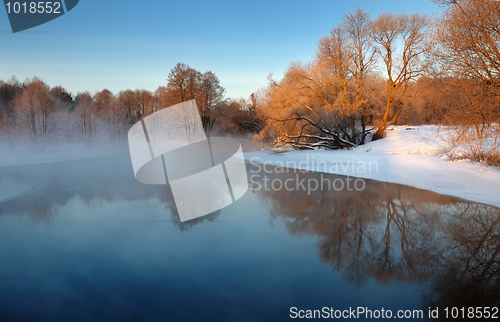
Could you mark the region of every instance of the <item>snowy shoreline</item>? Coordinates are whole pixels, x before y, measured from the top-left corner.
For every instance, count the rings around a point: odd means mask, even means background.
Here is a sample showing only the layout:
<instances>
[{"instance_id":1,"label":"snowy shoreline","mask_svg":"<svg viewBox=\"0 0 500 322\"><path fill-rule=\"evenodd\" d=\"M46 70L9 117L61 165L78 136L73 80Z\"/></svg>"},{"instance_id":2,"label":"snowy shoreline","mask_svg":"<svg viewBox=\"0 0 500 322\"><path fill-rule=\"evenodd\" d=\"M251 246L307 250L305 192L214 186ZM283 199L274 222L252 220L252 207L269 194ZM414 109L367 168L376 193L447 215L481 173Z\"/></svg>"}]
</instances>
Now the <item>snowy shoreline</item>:
<instances>
[{"instance_id":1,"label":"snowy shoreline","mask_svg":"<svg viewBox=\"0 0 500 322\"><path fill-rule=\"evenodd\" d=\"M345 150L329 151L325 150L309 151L290 151L280 153L276 151L257 151L245 152L245 159L255 164L266 164L281 167L336 174L407 185L426 190L467 200L490 205L500 208L500 169L469 161L450 161L446 156L440 155L446 146L447 134L439 130L438 126L426 126L414 127L410 130L403 126L398 126L389 131L385 139L370 143L353 150Z\"/></svg>"},{"instance_id":2,"label":"snowy shoreline","mask_svg":"<svg viewBox=\"0 0 500 322\"><path fill-rule=\"evenodd\" d=\"M245 160L255 164L267 164L275 166L335 174L407 185L441 194L490 205L500 208L500 169L470 161L452 161L442 154L449 141L449 133L435 125L412 127L410 131L404 126L393 127L387 134L385 139L368 143L353 150L326 150L304 151L256 150L244 152ZM44 151L36 151L28 146L18 146L13 151L5 144L0 148L3 152L0 156L0 168L24 165L62 162L121 154L124 158L128 158L128 147L125 141L118 144L98 144L89 150L77 144L50 148ZM14 189L12 183L5 180L0 185L0 200L10 197L17 191L22 191L30 187L19 187Z\"/></svg>"}]
</instances>

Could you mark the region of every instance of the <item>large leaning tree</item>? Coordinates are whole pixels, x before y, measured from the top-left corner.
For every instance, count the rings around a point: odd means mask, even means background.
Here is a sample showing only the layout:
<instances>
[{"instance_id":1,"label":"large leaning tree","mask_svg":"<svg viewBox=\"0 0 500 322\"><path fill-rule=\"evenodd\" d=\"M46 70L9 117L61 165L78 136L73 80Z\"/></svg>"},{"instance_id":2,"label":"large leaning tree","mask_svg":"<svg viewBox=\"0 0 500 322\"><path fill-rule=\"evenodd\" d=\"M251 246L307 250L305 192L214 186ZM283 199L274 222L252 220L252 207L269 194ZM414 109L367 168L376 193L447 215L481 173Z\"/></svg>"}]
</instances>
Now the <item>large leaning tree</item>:
<instances>
[{"instance_id":1,"label":"large leaning tree","mask_svg":"<svg viewBox=\"0 0 500 322\"><path fill-rule=\"evenodd\" d=\"M427 39L426 40L427 31L430 26L429 20L426 16L419 14L401 14L395 15L388 13L384 13L379 15L372 23L372 37L378 48L378 52L383 62L385 68L386 88L386 101L383 116L373 137L374 140L383 138L387 127L395 122L403 107L402 100L414 80L423 74L425 67L423 59L423 55L426 49Z\"/></svg>"},{"instance_id":2,"label":"large leaning tree","mask_svg":"<svg viewBox=\"0 0 500 322\"><path fill-rule=\"evenodd\" d=\"M346 15L341 24L331 30L330 34L320 39L315 59L309 63L292 63L280 82L272 81L269 91L267 112L271 119L265 129L277 144L285 144L302 149L326 148L333 149L351 148L364 143L368 131L366 127L367 81L375 65L375 50L371 36L372 29L369 14L360 8L353 13Z\"/></svg>"}]
</instances>

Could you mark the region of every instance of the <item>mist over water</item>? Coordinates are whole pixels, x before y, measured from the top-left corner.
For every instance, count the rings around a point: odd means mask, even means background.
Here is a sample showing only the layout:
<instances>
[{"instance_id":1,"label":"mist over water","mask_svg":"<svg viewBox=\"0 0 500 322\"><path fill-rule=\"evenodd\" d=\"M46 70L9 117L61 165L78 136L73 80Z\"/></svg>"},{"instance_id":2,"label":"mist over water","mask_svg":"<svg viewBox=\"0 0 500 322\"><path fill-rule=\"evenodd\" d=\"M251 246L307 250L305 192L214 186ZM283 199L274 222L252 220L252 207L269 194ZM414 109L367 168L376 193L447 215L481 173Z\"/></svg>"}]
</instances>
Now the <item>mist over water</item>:
<instances>
[{"instance_id":1,"label":"mist over water","mask_svg":"<svg viewBox=\"0 0 500 322\"><path fill-rule=\"evenodd\" d=\"M465 301L479 305L499 303L498 262L495 255L498 239L500 210L408 187L368 180L364 191L313 191L309 194L299 191L254 189L229 207L196 220L180 223L169 185L142 185L135 180L129 156L125 148L120 153L77 160L0 167L0 181L13 186L12 194L0 200L0 244L7 247L0 247L0 320L141 320L274 321L288 320L289 307L307 308L363 306L391 309L422 309L428 306L457 305ZM260 174L255 180L286 180L290 178L312 179L325 174L291 171ZM256 171L255 165L248 164L249 176ZM331 175L330 180L343 178Z\"/></svg>"}]
</instances>

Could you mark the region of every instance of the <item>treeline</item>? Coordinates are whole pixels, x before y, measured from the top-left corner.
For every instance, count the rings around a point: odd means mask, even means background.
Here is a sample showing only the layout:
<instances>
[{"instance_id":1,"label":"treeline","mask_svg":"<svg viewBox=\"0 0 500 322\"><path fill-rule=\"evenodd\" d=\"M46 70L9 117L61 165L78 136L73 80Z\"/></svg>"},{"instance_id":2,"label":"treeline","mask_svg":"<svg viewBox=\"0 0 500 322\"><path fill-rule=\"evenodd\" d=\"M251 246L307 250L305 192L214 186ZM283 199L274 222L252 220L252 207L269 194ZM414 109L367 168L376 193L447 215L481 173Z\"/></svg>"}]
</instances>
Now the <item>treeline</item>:
<instances>
[{"instance_id":1,"label":"treeline","mask_svg":"<svg viewBox=\"0 0 500 322\"><path fill-rule=\"evenodd\" d=\"M442 17L435 22L423 14L381 14L372 19L367 11L360 8L351 13L346 14L340 24L331 29L330 34L319 40L315 57L311 62L292 62L281 80L272 80L268 90L265 111L270 121L264 129L266 137L275 142L308 149L320 147L331 148L348 148L365 143L367 139L379 139L384 137L387 127L393 124L441 124L458 126L466 140L484 140L488 134L489 143L497 144L499 115L500 73L500 2L489 0L455 0L441 2L446 8Z\"/></svg>"},{"instance_id":2,"label":"treeline","mask_svg":"<svg viewBox=\"0 0 500 322\"><path fill-rule=\"evenodd\" d=\"M61 86L51 87L37 77L20 82L14 77L7 81L0 81L0 131L8 136L13 143L27 138L33 143L42 147L61 141L79 141L90 147L97 138L115 141L125 137L129 128L140 119L161 109L187 100L196 99L205 131L212 132L245 135L258 133L262 127L261 120L253 115L257 105L254 93L248 100L229 100L224 98L225 89L221 86L218 78L213 72L209 71L203 73L183 63L178 63L169 73L166 86L160 86L154 92L147 90L125 90L115 95L110 91L105 89L94 94L87 92L79 93L74 96Z\"/></svg>"},{"instance_id":3,"label":"treeline","mask_svg":"<svg viewBox=\"0 0 500 322\"><path fill-rule=\"evenodd\" d=\"M1 130L13 136L24 133L34 142L47 142L54 132L66 131L67 136L80 138L89 146L98 134L108 135L111 141L123 137L130 125L159 109L187 100L196 99L205 130L209 132L238 134L276 145L287 145L302 149L328 148L332 149L351 148L384 137L387 127L394 124L434 124L453 125L457 130L454 145L467 145L469 155L463 156L481 161L496 155L500 161L498 130L500 114L500 2L491 0L435 0L446 7L443 16L434 20L422 14L381 14L373 19L366 10L359 8L344 16L343 20L319 41L314 59L309 62L292 62L281 80L270 78L268 87L251 95L249 99L231 100L224 98L225 91L214 72L201 72L185 64L179 63L170 71L165 84L153 92L145 90L127 90L114 95L108 89L94 94L80 93L74 97L61 87L50 88L40 80L35 78L20 84L16 79L0 83L0 114L2 118Z\"/></svg>"}]
</instances>

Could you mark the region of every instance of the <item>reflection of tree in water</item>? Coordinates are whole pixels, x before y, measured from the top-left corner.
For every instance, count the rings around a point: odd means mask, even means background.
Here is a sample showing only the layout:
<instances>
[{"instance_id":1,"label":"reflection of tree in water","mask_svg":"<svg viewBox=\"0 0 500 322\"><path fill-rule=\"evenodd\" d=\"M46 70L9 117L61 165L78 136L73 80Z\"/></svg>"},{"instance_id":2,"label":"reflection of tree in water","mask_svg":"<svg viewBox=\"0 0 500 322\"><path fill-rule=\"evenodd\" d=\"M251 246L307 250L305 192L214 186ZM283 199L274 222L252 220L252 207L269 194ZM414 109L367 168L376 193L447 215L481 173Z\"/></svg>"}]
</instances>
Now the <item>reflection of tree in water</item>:
<instances>
[{"instance_id":1,"label":"reflection of tree in water","mask_svg":"<svg viewBox=\"0 0 500 322\"><path fill-rule=\"evenodd\" d=\"M318 249L320 258L343 274L345 278L356 285L362 285L370 277L382 284L393 282L405 282L409 283L431 281L434 297L426 301L438 306L447 301L454 303L465 294L477 297L479 303L487 303L485 298L498 302L500 284L498 280L500 271L498 256L500 248L499 210L491 207L470 203L405 186L366 180L365 191L312 191L309 195L306 191L258 190L257 194L271 205L273 219L281 218L291 234L313 234L319 237ZM276 173L268 174L270 180L285 180L298 174L300 178L322 180L326 179L334 180L341 177L321 174L296 172L285 174ZM481 297L472 294L473 289L481 293Z\"/></svg>"},{"instance_id":2,"label":"reflection of tree in water","mask_svg":"<svg viewBox=\"0 0 500 322\"><path fill-rule=\"evenodd\" d=\"M431 263L438 261L439 250L438 245L433 243L436 231L435 227L439 226L439 210L436 205L426 201L436 199L431 193L404 186L375 182L371 182L372 188L379 192L378 201L379 205L376 211L383 214L382 220L377 223L381 232L371 238L377 241L376 245L373 249L373 255L378 255L371 268L371 275L381 282L396 280L408 282L415 282L426 280L433 272L434 268ZM446 198L441 202L448 202Z\"/></svg>"},{"instance_id":3,"label":"reflection of tree in water","mask_svg":"<svg viewBox=\"0 0 500 322\"><path fill-rule=\"evenodd\" d=\"M500 305L500 213L498 209L476 204L459 204L450 216L448 223L444 227L444 237L447 255L441 272L434 277L431 291L426 297L429 306L442 307L491 307ZM440 317L445 316L442 311Z\"/></svg>"},{"instance_id":4,"label":"reflection of tree in water","mask_svg":"<svg viewBox=\"0 0 500 322\"><path fill-rule=\"evenodd\" d=\"M205 216L196 218L188 221L182 222L180 221L180 217L176 208L172 192L170 185L166 185L162 187L161 192L157 197L165 206L169 211L170 215L170 219L175 226L179 228L180 231L187 231L194 226L203 222L213 221L220 215L220 210L209 214Z\"/></svg>"},{"instance_id":5,"label":"reflection of tree in water","mask_svg":"<svg viewBox=\"0 0 500 322\"><path fill-rule=\"evenodd\" d=\"M63 206L66 202L65 200L69 200L74 196L74 192L70 190L62 192L60 190L60 186L56 184L52 185L53 186L42 188L38 187L30 190L16 197L10 199L0 204L0 215L6 213L12 213L16 214L25 213L29 213L30 218L33 222L48 225L52 222L59 206ZM56 193L61 197L56 200L47 197L47 193L49 195Z\"/></svg>"},{"instance_id":6,"label":"reflection of tree in water","mask_svg":"<svg viewBox=\"0 0 500 322\"><path fill-rule=\"evenodd\" d=\"M78 198L90 209L95 209L105 202L109 203L123 201L159 200L169 212L171 221L182 231L188 230L195 225L205 221L213 221L220 213L216 212L209 215L186 222L180 222L171 190L169 185L145 185L137 182L133 176L132 168L128 163L123 168L122 159L118 160L91 159L82 161L66 162L59 164L38 165L34 167L22 167L9 169L11 175L16 175L16 170L23 174L25 178L28 174L39 182L37 187L4 202L0 203L0 215L5 214L29 215L30 219L37 223L42 223L48 225L56 218L59 208L64 206L73 199Z\"/></svg>"},{"instance_id":7,"label":"reflection of tree in water","mask_svg":"<svg viewBox=\"0 0 500 322\"><path fill-rule=\"evenodd\" d=\"M320 239L318 246L321 259L343 273L347 279L360 286L369 275L381 282L400 280L423 281L428 275L428 264L438 250L431 250L428 242L439 217L423 210L419 199L409 199L416 189L366 180L366 189L362 191L334 191L322 190L312 191L309 195L303 191L263 191L259 194L265 199L270 200L272 205L272 217L283 218L289 231L295 234L305 233L318 235ZM301 173L307 180L311 179L322 180L322 174ZM285 179L291 174L272 174L273 178ZM434 194L422 191L425 196L419 197L424 201ZM332 181L342 177L326 175Z\"/></svg>"},{"instance_id":8,"label":"reflection of tree in water","mask_svg":"<svg viewBox=\"0 0 500 322\"><path fill-rule=\"evenodd\" d=\"M300 190L256 190L257 194L271 205L271 218L283 220L290 233L317 235L319 239L318 248L320 259L344 275L347 280L357 285L363 285L370 277L383 284L393 282L421 282L430 281L431 290L425 297L427 306L483 306L499 304L500 284L500 263L498 255L500 251L500 212L496 208L470 203L405 186L366 180L365 191L313 191L309 194ZM0 203L0 213L27 214L36 222L50 223L57 215L59 209L77 196L91 209L103 201L110 202L144 200L159 200L170 213L170 218L179 229L184 231L201 222L215 220L219 212L187 222L181 223L178 217L170 186L141 185L133 177L131 166L117 164L115 160L107 165L102 160L71 162L58 165L37 166L31 176L39 178L43 185L7 201ZM296 179L297 173L300 178L321 180L321 174L296 172L267 174L272 179ZM343 177L323 175L328 181ZM28 169L20 167L19 171L25 173Z\"/></svg>"}]
</instances>

